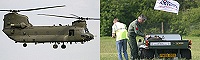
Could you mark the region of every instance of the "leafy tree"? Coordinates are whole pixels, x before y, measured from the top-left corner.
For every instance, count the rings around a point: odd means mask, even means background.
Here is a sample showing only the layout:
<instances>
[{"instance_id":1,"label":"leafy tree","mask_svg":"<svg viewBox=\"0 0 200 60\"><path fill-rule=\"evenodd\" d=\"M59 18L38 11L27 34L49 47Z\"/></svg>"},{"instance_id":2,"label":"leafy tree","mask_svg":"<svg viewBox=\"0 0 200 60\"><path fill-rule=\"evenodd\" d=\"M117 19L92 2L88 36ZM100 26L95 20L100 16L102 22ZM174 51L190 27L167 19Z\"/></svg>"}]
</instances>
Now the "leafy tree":
<instances>
[{"instance_id":1,"label":"leafy tree","mask_svg":"<svg viewBox=\"0 0 200 60\"><path fill-rule=\"evenodd\" d=\"M184 25L188 24L187 25L189 26L186 27L187 33L188 31L187 35L198 36L200 36L200 16L199 18L200 14L199 15L200 11L200 8L195 8L191 9L183 13L182 21L183 20L184 21Z\"/></svg>"},{"instance_id":2,"label":"leafy tree","mask_svg":"<svg viewBox=\"0 0 200 60\"><path fill-rule=\"evenodd\" d=\"M164 25L164 33L178 33L182 35L193 35L197 36L199 34L191 34L191 32L197 32L200 28L199 29L200 24L200 20L199 13L198 15L200 9L198 8L200 5L199 1L189 0L175 0L178 1L180 4L179 15L176 15L176 14L158 10L154 10L154 7L156 0L101 0L100 6L101 10L100 9L101 15L100 13L101 19L101 26L100 24L101 32L100 30L101 36L110 36L111 34L112 22L115 17L117 17L120 21L124 23L128 26L133 20L137 19L137 17L141 14L147 15L148 19L143 25L143 27L142 27L145 33L161 33L161 24L163 21ZM198 23L193 23L196 22Z\"/></svg>"}]
</instances>

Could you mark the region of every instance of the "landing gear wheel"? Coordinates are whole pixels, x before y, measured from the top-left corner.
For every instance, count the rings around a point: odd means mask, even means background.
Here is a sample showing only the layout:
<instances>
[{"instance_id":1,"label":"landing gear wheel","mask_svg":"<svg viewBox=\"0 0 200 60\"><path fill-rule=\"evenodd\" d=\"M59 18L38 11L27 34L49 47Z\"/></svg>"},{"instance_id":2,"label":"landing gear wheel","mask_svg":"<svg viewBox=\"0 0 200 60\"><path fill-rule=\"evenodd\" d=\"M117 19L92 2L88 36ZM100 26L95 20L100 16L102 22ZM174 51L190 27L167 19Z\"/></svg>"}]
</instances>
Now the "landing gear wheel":
<instances>
[{"instance_id":1,"label":"landing gear wheel","mask_svg":"<svg viewBox=\"0 0 200 60\"><path fill-rule=\"evenodd\" d=\"M61 48L64 49L66 48L66 45L62 44L64 45L61 45Z\"/></svg>"},{"instance_id":2,"label":"landing gear wheel","mask_svg":"<svg viewBox=\"0 0 200 60\"><path fill-rule=\"evenodd\" d=\"M81 44L84 44L84 41L82 41Z\"/></svg>"},{"instance_id":3,"label":"landing gear wheel","mask_svg":"<svg viewBox=\"0 0 200 60\"><path fill-rule=\"evenodd\" d=\"M24 42L23 47L26 47L28 45L25 43Z\"/></svg>"},{"instance_id":4,"label":"landing gear wheel","mask_svg":"<svg viewBox=\"0 0 200 60\"><path fill-rule=\"evenodd\" d=\"M57 43L56 45L55 43L53 46L54 49L57 49L58 47Z\"/></svg>"}]
</instances>

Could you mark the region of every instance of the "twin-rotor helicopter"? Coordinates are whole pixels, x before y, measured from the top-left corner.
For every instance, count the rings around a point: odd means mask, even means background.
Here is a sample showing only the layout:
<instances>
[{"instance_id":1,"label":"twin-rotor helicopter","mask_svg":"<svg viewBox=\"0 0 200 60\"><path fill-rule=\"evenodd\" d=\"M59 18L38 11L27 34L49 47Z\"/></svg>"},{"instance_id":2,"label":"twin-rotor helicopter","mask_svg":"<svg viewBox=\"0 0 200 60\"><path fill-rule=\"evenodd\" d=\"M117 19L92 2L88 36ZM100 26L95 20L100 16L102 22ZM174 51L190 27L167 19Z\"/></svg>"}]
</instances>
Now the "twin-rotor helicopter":
<instances>
[{"instance_id":1,"label":"twin-rotor helicopter","mask_svg":"<svg viewBox=\"0 0 200 60\"><path fill-rule=\"evenodd\" d=\"M20 14L17 12L25 11L29 11L45 9L52 8L60 7L64 7L66 5L61 5L63 6L54 6L50 7L36 8L32 9L18 10L0 10L1 11L6 11L10 12L3 16L5 17L4 18L3 20L4 22L4 27L2 31L11 39L15 41L15 43L23 43L23 47L25 47L28 45L25 43L36 43L34 44L41 43L54 43L53 47L54 49L58 48L58 44L62 43L61 48L64 49L66 48L65 42L72 44L72 42L76 42L74 43L81 42L79 43L84 44L84 42L90 41L90 40L94 39L94 35L90 33L87 27L86 20L101 20L98 18L86 18L77 16L73 14L70 14L74 16L74 17L61 16L48 14L39 14L37 15L52 16L57 17L68 18L79 19L73 22L72 21L72 25L68 25L62 26L63 25L55 26L56 25L50 26L33 26L29 21L27 16L25 15Z\"/></svg>"}]
</instances>

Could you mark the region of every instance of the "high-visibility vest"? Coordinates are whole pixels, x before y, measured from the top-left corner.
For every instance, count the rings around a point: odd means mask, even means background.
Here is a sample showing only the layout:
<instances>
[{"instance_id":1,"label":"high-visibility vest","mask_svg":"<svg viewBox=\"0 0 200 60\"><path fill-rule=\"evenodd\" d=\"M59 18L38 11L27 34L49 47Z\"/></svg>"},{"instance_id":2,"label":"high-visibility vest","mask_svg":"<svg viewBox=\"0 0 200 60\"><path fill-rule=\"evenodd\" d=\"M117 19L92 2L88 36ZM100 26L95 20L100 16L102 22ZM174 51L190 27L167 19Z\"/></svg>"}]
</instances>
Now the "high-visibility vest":
<instances>
[{"instance_id":1,"label":"high-visibility vest","mask_svg":"<svg viewBox=\"0 0 200 60\"><path fill-rule=\"evenodd\" d=\"M111 27L113 28L112 33L116 33L116 41L118 41L124 39L128 39L127 36L127 34L126 25L122 23L118 22L116 23Z\"/></svg>"}]
</instances>

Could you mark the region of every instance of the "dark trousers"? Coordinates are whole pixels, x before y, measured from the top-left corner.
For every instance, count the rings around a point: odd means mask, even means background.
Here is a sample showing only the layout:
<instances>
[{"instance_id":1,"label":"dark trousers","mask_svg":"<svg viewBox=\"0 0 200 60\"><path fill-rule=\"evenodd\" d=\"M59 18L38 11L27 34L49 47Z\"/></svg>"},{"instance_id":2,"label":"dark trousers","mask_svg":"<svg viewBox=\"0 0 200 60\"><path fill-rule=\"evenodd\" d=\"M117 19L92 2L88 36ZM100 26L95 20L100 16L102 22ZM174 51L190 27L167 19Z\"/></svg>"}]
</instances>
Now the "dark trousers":
<instances>
[{"instance_id":1,"label":"dark trousers","mask_svg":"<svg viewBox=\"0 0 200 60\"><path fill-rule=\"evenodd\" d=\"M130 48L131 56L131 60L134 60L138 58L138 48L136 40L136 36L128 36L129 40L128 41Z\"/></svg>"}]
</instances>

